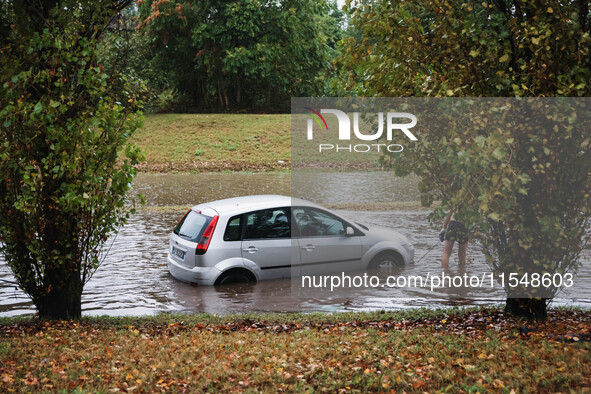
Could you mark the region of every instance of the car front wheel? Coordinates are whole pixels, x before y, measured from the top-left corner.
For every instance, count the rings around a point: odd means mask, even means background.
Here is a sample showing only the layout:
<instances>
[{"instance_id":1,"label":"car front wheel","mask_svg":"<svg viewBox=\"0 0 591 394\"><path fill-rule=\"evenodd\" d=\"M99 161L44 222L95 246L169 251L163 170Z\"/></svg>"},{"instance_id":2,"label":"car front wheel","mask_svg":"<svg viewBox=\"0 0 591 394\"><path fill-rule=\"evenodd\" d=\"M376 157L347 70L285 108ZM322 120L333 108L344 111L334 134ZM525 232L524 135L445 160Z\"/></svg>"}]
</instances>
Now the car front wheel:
<instances>
[{"instance_id":1,"label":"car front wheel","mask_svg":"<svg viewBox=\"0 0 591 394\"><path fill-rule=\"evenodd\" d=\"M404 266L404 261L402 257L398 253L394 252L382 252L372 259L368 267L369 271L375 272L379 274L385 273L386 274L390 273L397 272Z\"/></svg>"},{"instance_id":2,"label":"car front wheel","mask_svg":"<svg viewBox=\"0 0 591 394\"><path fill-rule=\"evenodd\" d=\"M253 274L245 270L241 269L233 269L223 273L216 281L214 285L224 285L229 284L240 283L255 282L256 280Z\"/></svg>"}]
</instances>

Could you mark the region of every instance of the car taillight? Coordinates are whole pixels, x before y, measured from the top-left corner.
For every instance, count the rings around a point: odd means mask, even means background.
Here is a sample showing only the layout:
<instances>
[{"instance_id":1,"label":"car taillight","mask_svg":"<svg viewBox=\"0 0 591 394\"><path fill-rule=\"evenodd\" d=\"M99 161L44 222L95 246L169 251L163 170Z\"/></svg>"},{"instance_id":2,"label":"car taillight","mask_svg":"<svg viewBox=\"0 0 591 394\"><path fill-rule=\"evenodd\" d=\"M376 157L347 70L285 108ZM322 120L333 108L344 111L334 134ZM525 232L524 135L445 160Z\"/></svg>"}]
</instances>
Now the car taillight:
<instances>
[{"instance_id":1,"label":"car taillight","mask_svg":"<svg viewBox=\"0 0 591 394\"><path fill-rule=\"evenodd\" d=\"M196 250L196 254L199 255L205 254L207 250L214 232L219 216L217 215L212 218L212 219L205 230L202 237L197 246Z\"/></svg>"}]
</instances>

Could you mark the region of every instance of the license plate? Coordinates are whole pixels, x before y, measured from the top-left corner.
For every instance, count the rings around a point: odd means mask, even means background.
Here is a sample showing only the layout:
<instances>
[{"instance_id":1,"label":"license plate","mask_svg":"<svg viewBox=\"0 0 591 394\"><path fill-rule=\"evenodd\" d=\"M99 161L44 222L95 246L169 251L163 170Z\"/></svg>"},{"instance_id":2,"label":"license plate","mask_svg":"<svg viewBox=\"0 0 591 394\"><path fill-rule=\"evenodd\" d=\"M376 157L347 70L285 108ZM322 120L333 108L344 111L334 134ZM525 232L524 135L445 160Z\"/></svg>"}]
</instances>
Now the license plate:
<instances>
[{"instance_id":1,"label":"license plate","mask_svg":"<svg viewBox=\"0 0 591 394\"><path fill-rule=\"evenodd\" d=\"M172 254L178 257L182 260L184 259L185 253L185 252L173 246L172 249Z\"/></svg>"}]
</instances>

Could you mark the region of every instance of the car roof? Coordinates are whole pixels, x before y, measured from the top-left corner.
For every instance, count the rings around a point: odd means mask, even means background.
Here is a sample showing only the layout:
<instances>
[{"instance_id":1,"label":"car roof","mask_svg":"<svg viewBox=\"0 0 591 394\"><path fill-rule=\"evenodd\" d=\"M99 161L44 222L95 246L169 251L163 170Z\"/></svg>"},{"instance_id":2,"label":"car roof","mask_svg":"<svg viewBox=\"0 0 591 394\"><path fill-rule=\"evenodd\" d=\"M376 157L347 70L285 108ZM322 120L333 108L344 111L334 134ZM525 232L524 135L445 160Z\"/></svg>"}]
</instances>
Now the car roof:
<instances>
[{"instance_id":1,"label":"car roof","mask_svg":"<svg viewBox=\"0 0 591 394\"><path fill-rule=\"evenodd\" d=\"M219 214L230 214L268 208L273 208L289 206L304 206L321 207L307 200L287 196L277 195L251 195L231 198L204 203L196 205L192 209L202 210L212 209Z\"/></svg>"}]
</instances>

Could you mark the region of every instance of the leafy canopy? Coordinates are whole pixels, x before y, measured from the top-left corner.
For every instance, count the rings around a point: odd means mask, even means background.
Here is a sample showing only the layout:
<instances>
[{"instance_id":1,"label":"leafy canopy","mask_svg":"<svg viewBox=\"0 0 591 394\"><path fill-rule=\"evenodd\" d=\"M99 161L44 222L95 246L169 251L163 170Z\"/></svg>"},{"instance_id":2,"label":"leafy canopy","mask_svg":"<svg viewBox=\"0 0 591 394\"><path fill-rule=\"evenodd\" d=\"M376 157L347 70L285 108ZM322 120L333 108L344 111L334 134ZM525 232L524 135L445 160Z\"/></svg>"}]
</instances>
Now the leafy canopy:
<instances>
[{"instance_id":1,"label":"leafy canopy","mask_svg":"<svg viewBox=\"0 0 591 394\"><path fill-rule=\"evenodd\" d=\"M141 2L139 8L139 30L148 37L155 59L152 64L166 76L172 88L186 99L185 109L215 110L244 109L275 111L287 110L291 96L305 96L321 94L324 87L322 73L328 66L331 49L327 44L332 32L326 27L330 23L338 23L337 18L326 18L330 10L327 1L299 0L267 1L263 0L242 0L237 2L203 1L161 1L147 0Z\"/></svg>"},{"instance_id":2,"label":"leafy canopy","mask_svg":"<svg viewBox=\"0 0 591 394\"><path fill-rule=\"evenodd\" d=\"M339 60L342 82L346 87L362 96L518 96L589 96L591 75L591 14L588 0L547 1L511 0L438 0L426 2L410 0L396 1L362 1L347 1L347 11L352 14L352 25L364 33L362 38L351 38L343 44L344 56Z\"/></svg>"}]
</instances>

